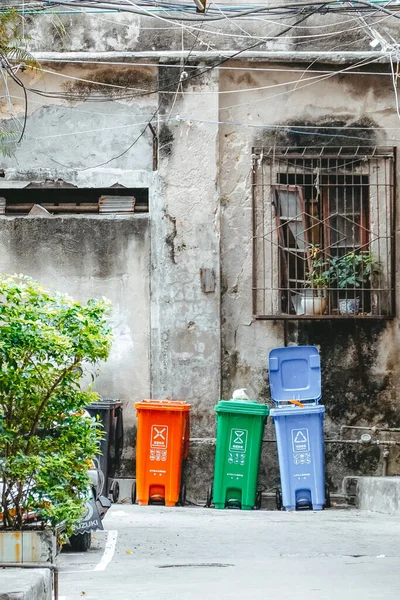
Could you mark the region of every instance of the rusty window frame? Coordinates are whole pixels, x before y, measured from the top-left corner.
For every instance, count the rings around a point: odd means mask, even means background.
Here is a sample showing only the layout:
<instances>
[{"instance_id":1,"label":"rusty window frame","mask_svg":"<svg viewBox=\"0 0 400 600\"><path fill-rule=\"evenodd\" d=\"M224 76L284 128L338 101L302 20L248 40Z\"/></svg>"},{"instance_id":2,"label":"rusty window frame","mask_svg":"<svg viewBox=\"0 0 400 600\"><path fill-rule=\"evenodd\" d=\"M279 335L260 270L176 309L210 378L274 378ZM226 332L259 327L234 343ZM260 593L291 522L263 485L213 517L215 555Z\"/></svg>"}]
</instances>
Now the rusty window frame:
<instances>
[{"instance_id":1,"label":"rusty window frame","mask_svg":"<svg viewBox=\"0 0 400 600\"><path fill-rule=\"evenodd\" d=\"M393 318L395 308L394 282L395 250L394 226L395 220L395 148L389 148L282 148L253 148L253 178L252 185L253 217L253 315L259 319L324 319L345 318L370 319ZM290 285L282 285L285 268L288 273L284 255L285 250L276 205L276 190L297 191L303 207L302 216L306 231L319 229L322 242L321 256L369 250L378 257L382 271L369 285L363 283L361 288L342 290L327 288L327 306L322 314L296 314L296 308L291 298ZM332 223L335 219L346 232L343 250L333 251L334 228ZM344 297L358 301L360 308L349 314L342 314L339 309L339 300ZM336 206L340 204L340 188L343 189L343 215L339 210L329 211L329 193L336 194ZM353 246L349 245L350 230L353 230ZM286 173L286 184L277 175ZM310 257L306 255L305 260L309 263ZM308 186L308 198L304 191ZM310 187L315 189L310 195ZM318 190L318 198L313 197Z\"/></svg>"}]
</instances>

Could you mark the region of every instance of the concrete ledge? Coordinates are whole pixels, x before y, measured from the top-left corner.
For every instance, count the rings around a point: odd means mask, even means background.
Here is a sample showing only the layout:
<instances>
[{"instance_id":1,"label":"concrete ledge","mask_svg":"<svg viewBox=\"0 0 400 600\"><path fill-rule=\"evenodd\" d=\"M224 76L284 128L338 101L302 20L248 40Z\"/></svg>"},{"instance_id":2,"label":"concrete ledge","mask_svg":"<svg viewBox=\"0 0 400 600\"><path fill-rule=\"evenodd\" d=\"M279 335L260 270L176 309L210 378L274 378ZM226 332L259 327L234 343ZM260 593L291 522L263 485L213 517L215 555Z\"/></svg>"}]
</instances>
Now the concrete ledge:
<instances>
[{"instance_id":1,"label":"concrete ledge","mask_svg":"<svg viewBox=\"0 0 400 600\"><path fill-rule=\"evenodd\" d=\"M349 500L353 499L356 507L362 510L368 510L381 513L390 514L400 514L400 477L347 477L344 481L344 491Z\"/></svg>"},{"instance_id":2,"label":"concrete ledge","mask_svg":"<svg viewBox=\"0 0 400 600\"><path fill-rule=\"evenodd\" d=\"M0 600L52 600L52 574L50 570L46 569L37 569L27 570L15 568L11 569L0 569Z\"/></svg>"}]
</instances>

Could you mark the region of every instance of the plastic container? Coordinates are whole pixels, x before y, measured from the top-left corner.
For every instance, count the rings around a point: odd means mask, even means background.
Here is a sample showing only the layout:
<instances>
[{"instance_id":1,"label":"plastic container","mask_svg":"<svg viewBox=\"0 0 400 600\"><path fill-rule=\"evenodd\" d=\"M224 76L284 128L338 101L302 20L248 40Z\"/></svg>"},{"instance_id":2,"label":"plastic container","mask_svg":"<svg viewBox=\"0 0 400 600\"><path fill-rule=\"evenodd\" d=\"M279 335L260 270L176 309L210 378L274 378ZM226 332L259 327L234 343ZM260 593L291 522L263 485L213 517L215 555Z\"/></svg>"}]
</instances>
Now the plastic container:
<instances>
[{"instance_id":1,"label":"plastic container","mask_svg":"<svg viewBox=\"0 0 400 600\"><path fill-rule=\"evenodd\" d=\"M321 369L319 352L317 348L313 346L291 346L271 350L269 357L269 372L271 393L271 397L276 405L285 404L292 401L309 401L317 404L321 397Z\"/></svg>"},{"instance_id":2,"label":"plastic container","mask_svg":"<svg viewBox=\"0 0 400 600\"><path fill-rule=\"evenodd\" d=\"M311 508L315 510L322 510L325 504L323 418L326 407L319 405L301 407L293 406L271 409L270 414L273 418L275 426L277 442L282 493L282 503L286 510L293 510L304 508Z\"/></svg>"},{"instance_id":3,"label":"plastic container","mask_svg":"<svg viewBox=\"0 0 400 600\"><path fill-rule=\"evenodd\" d=\"M227 507L239 507L244 510L251 510L256 504L257 481L262 439L265 421L269 413L269 408L265 405L252 400L233 400L227 401L221 400L215 408L217 415L217 434L213 490L209 494L208 505L213 500L215 508L220 509Z\"/></svg>"},{"instance_id":4,"label":"plastic container","mask_svg":"<svg viewBox=\"0 0 400 600\"><path fill-rule=\"evenodd\" d=\"M313 346L292 346L270 350L269 358L269 368L271 395L277 407L270 411L275 425L282 492L281 503L288 510L295 510L301 508L311 508L318 511L324 507L325 501L324 451L323 422L325 407L318 404L321 397L321 367L318 349Z\"/></svg>"},{"instance_id":5,"label":"plastic container","mask_svg":"<svg viewBox=\"0 0 400 600\"><path fill-rule=\"evenodd\" d=\"M100 470L104 473L105 485L102 493L106 496L111 496L114 502L117 502L119 497L119 485L115 482L111 481L120 467L121 458L123 450L124 436L122 403L119 399L103 398L100 400L92 403L86 407L87 412L93 417L98 418L104 427L104 436L100 443L100 450L98 458Z\"/></svg>"},{"instance_id":6,"label":"plastic container","mask_svg":"<svg viewBox=\"0 0 400 600\"><path fill-rule=\"evenodd\" d=\"M189 417L190 405L184 401L156 400L144 400L135 404L138 420L136 455L136 490L135 495L139 505L146 505L150 503L163 503L167 506L175 506L179 500L184 503L185 492L181 485L182 461L188 456L189 450L190 424Z\"/></svg>"}]
</instances>

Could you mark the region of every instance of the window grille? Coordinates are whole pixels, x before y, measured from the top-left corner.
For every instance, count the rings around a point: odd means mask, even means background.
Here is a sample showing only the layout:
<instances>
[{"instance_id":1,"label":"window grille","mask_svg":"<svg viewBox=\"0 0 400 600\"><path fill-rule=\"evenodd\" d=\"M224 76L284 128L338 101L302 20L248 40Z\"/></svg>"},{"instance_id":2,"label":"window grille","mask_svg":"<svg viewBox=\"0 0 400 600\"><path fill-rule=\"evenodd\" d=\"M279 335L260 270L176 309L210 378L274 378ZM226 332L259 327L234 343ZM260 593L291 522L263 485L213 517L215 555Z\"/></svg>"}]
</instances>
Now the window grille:
<instances>
[{"instance_id":1,"label":"window grille","mask_svg":"<svg viewBox=\"0 0 400 600\"><path fill-rule=\"evenodd\" d=\"M258 318L320 318L388 318L394 315L394 172L395 156L393 148L336 148L332 147L308 148L273 148L253 149L253 313Z\"/></svg>"}]
</instances>

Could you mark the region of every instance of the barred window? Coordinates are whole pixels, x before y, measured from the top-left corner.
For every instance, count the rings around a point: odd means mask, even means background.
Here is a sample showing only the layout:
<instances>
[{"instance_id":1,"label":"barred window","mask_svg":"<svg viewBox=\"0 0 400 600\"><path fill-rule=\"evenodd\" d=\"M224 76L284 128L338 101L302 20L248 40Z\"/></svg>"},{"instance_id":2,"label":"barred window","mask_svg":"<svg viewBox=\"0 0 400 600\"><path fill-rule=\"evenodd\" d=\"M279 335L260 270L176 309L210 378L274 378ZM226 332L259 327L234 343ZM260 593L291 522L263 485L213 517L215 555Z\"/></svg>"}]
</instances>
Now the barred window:
<instances>
[{"instance_id":1,"label":"barred window","mask_svg":"<svg viewBox=\"0 0 400 600\"><path fill-rule=\"evenodd\" d=\"M253 155L253 313L259 318L380 318L393 316L394 304L393 266L394 256L394 221L393 208L394 186L394 150L385 148L275 148L254 148Z\"/></svg>"}]
</instances>

